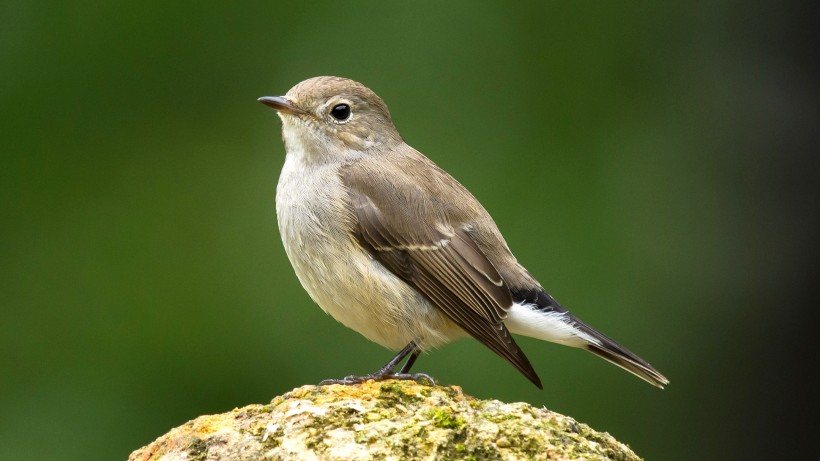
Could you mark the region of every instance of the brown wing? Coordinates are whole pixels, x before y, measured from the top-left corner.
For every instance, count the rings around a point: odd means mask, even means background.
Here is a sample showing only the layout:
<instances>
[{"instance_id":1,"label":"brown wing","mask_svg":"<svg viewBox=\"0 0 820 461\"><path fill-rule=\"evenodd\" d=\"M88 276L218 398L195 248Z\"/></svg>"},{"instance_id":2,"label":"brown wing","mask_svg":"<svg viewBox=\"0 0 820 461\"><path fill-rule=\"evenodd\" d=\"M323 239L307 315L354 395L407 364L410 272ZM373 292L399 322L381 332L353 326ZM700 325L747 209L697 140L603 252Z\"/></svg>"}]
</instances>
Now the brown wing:
<instances>
[{"instance_id":1,"label":"brown wing","mask_svg":"<svg viewBox=\"0 0 820 461\"><path fill-rule=\"evenodd\" d=\"M441 223L428 223L422 216L430 218L431 214L415 211L419 209L429 209L430 203L425 202L425 197L414 196L419 190L399 190L400 184L392 183L388 189L374 195L373 181L359 181L354 172L348 170L341 175L350 195L352 212L356 220L354 231L363 247L388 269L428 298L430 302L468 333L514 366L541 389L540 380L525 355L517 345L503 323L507 311L512 305L511 294L503 279L466 231Z\"/></svg>"}]
</instances>

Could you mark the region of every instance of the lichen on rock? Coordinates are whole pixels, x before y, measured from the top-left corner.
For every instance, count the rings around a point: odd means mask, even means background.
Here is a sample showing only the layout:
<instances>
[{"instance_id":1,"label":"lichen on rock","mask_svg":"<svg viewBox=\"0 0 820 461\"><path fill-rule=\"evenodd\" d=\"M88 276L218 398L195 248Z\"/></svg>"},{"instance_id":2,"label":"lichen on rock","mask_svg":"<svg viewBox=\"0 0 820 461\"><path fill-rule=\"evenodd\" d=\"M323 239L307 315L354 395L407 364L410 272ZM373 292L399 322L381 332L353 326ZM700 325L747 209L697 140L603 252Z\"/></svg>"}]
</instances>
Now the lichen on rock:
<instances>
[{"instance_id":1,"label":"lichen on rock","mask_svg":"<svg viewBox=\"0 0 820 461\"><path fill-rule=\"evenodd\" d=\"M495 400L478 400L467 395L457 386L428 386L410 381L369 381L359 385L303 386L275 399L268 405L251 405L218 415L202 416L172 430L148 445L133 452L128 461L220 460L520 460L639 460L629 448L606 433L600 433L568 417L523 403L505 403Z\"/></svg>"}]
</instances>

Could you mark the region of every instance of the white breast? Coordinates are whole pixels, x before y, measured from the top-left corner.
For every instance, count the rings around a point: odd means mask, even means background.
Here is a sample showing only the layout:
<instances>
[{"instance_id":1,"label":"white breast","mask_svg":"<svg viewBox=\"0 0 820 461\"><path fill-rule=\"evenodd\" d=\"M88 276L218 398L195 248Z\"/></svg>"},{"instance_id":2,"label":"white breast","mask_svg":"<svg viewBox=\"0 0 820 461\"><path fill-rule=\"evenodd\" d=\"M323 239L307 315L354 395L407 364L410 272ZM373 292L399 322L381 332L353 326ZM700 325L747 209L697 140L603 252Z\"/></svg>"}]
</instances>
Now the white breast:
<instances>
[{"instance_id":1,"label":"white breast","mask_svg":"<svg viewBox=\"0 0 820 461\"><path fill-rule=\"evenodd\" d=\"M279 227L286 252L302 285L314 301L335 319L373 341L391 349L400 349L413 340L425 348L436 346L464 333L413 289L385 268L360 247L350 231L353 218L347 208L347 195L337 171L339 167L331 165L303 164L303 155L290 148L277 187L276 204Z\"/></svg>"}]
</instances>

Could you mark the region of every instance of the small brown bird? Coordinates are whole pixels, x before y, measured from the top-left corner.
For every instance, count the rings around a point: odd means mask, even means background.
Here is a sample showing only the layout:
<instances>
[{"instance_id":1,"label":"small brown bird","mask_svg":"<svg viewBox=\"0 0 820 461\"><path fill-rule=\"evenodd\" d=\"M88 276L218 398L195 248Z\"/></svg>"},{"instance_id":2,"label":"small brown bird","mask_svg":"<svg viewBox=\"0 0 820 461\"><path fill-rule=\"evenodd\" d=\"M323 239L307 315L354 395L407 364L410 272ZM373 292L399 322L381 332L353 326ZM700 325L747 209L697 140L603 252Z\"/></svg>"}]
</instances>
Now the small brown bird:
<instances>
[{"instance_id":1,"label":"small brown bird","mask_svg":"<svg viewBox=\"0 0 820 461\"><path fill-rule=\"evenodd\" d=\"M325 382L356 383L369 379L432 379L425 374L408 374L420 352L469 334L510 363L539 388L543 388L538 376L510 332L588 350L660 388L669 381L645 361L568 313L516 260L488 212L466 188L422 154L405 143L394 126L385 103L374 92L356 81L337 77L315 77L299 83L282 97L261 97L259 101L277 110L283 124L283 137L287 154L277 187L276 204L280 232L288 256L300 281L313 300L336 320L382 346L400 351L388 364L372 374ZM399 372L393 370L407 357Z\"/></svg>"}]
</instances>

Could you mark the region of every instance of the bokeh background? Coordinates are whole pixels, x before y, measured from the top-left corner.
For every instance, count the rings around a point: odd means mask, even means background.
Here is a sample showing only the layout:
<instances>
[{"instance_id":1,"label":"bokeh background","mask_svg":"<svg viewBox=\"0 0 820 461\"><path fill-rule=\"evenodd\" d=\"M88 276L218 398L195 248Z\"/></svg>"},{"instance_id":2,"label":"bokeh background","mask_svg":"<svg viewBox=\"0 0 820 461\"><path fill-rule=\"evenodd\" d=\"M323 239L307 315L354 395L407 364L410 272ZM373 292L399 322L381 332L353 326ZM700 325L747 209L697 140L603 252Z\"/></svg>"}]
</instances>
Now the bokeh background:
<instances>
[{"instance_id":1,"label":"bokeh background","mask_svg":"<svg viewBox=\"0 0 820 461\"><path fill-rule=\"evenodd\" d=\"M662 392L587 353L523 338L519 341L546 383L538 391L506 363L474 341L460 341L421 358L417 367L478 397L527 402L567 414L625 442L647 459L817 459L819 364L817 341L818 175L818 91L816 14L782 2L482 2L65 2L0 2L0 211L0 460L123 459L133 450L194 417L268 400L299 385L374 369L393 355L325 316L301 289L281 247L274 211L275 186L284 155L278 118L255 98L285 93L295 83L315 75L344 75L369 85L386 100L403 137L469 187L492 213L517 256L558 299L581 318L641 354L672 380Z\"/></svg>"}]
</instances>

